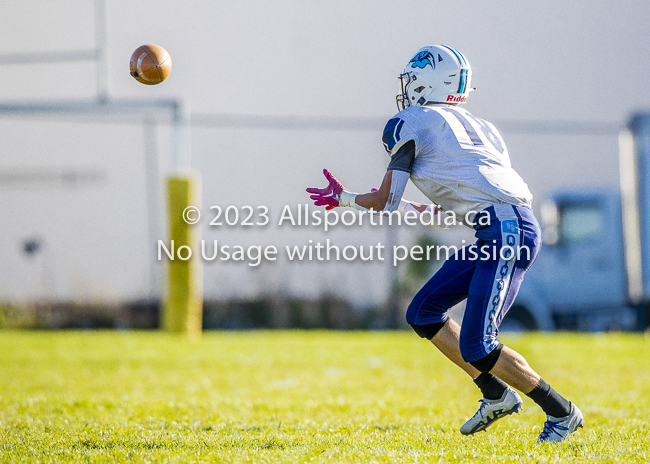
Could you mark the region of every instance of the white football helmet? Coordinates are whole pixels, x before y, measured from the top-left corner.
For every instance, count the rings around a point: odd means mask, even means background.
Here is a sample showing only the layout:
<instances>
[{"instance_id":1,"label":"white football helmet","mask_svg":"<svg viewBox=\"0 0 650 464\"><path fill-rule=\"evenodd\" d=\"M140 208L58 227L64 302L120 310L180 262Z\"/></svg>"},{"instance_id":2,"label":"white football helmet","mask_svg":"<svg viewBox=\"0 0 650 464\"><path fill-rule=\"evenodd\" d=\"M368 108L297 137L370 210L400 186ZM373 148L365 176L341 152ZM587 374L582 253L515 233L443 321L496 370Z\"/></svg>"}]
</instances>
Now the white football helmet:
<instances>
[{"instance_id":1,"label":"white football helmet","mask_svg":"<svg viewBox=\"0 0 650 464\"><path fill-rule=\"evenodd\" d=\"M471 88L471 68L466 58L459 52L453 48L445 45L431 45L420 49L407 64L403 72L399 77L401 86L401 93L396 96L397 106L400 111L410 106L425 105L429 102L450 103L465 103Z\"/></svg>"}]
</instances>

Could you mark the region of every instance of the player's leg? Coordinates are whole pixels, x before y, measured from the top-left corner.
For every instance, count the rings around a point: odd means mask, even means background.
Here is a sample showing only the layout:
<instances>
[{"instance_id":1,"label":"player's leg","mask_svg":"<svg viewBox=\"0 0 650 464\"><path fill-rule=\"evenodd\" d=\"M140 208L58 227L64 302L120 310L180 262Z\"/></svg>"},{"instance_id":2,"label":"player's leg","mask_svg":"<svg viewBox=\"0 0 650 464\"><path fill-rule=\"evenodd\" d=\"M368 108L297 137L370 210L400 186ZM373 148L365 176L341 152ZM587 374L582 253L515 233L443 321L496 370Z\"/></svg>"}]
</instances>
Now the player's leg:
<instances>
[{"instance_id":1,"label":"player's leg","mask_svg":"<svg viewBox=\"0 0 650 464\"><path fill-rule=\"evenodd\" d=\"M539 248L539 227L529 208L518 208L513 210L515 215L514 219L501 209L501 219L496 218L500 238L491 237L498 259L479 261L470 286L467 305L461 332L460 345L463 359L483 373L491 373L526 394L538 404L549 417L539 440L561 441L582 424L582 415L578 409L554 390L530 367L525 358L515 351L502 345L497 338L499 325L512 304L526 273L536 258ZM500 251L506 245L518 252L512 255Z\"/></svg>"},{"instance_id":2,"label":"player's leg","mask_svg":"<svg viewBox=\"0 0 650 464\"><path fill-rule=\"evenodd\" d=\"M407 311L407 321L421 337L429 340L449 359L470 375L483 394L484 400L494 401L502 398L507 389L512 392L508 397L508 410L515 408L522 401L511 401L519 397L505 383L489 373L483 374L467 362L463 360L459 346L460 334L460 326L448 317L447 312L453 306L466 298L477 261L471 259L466 246L465 253L461 250L445 262L443 266L424 286L413 299Z\"/></svg>"},{"instance_id":3,"label":"player's leg","mask_svg":"<svg viewBox=\"0 0 650 464\"><path fill-rule=\"evenodd\" d=\"M475 260L470 260L467 252L468 247L464 247L448 258L443 265L418 292L411 301L406 313L406 322L412 326L416 333L423 338L431 339L444 325L449 318L447 313L449 309L466 298L476 265Z\"/></svg>"},{"instance_id":4,"label":"player's leg","mask_svg":"<svg viewBox=\"0 0 650 464\"><path fill-rule=\"evenodd\" d=\"M459 346L460 332L460 326L452 319L448 319L445 325L435 336L430 339L431 343L449 359L466 372L472 379L475 379L482 373L464 360L463 361Z\"/></svg>"},{"instance_id":5,"label":"player's leg","mask_svg":"<svg viewBox=\"0 0 650 464\"><path fill-rule=\"evenodd\" d=\"M496 275L489 265L479 265L475 275L475 280L470 290L462 327L460 339L460 346L462 358L482 373L490 373L498 377L508 384L521 391L527 393L536 387L540 380L540 376L533 370L523 356L511 349L505 346L497 339L498 329L494 314L501 310L499 306L494 304L500 298L490 293L490 281L501 277L497 271ZM516 294L523 279L521 273L515 270L510 276L512 280L506 293L506 300L500 302L504 306L510 306L514 297L510 298L512 294Z\"/></svg>"},{"instance_id":6,"label":"player's leg","mask_svg":"<svg viewBox=\"0 0 650 464\"><path fill-rule=\"evenodd\" d=\"M460 429L461 433L468 435L485 430L496 421L513 413L518 413L523 403L520 396L501 379L489 372L481 372L470 364L463 360L459 345L461 328L455 321L450 320L430 341L451 360L468 373L482 393L483 397L480 401L480 406L478 410Z\"/></svg>"},{"instance_id":7,"label":"player's leg","mask_svg":"<svg viewBox=\"0 0 650 464\"><path fill-rule=\"evenodd\" d=\"M480 373L468 363L463 360L459 348L459 337L460 331L458 325L449 318L447 313L450 308L466 299L476 264L475 260L470 260L466 247L447 259L443 265L415 296L409 306L406 315L406 320L420 337L430 340L441 352L473 378L477 377Z\"/></svg>"},{"instance_id":8,"label":"player's leg","mask_svg":"<svg viewBox=\"0 0 650 464\"><path fill-rule=\"evenodd\" d=\"M490 370L484 370L481 375L494 375L521 391L538 404L547 415L543 431L539 434L538 442L559 442L565 440L569 434L582 426L583 418L581 411L572 403L557 392L536 373L521 354L501 344L500 349L493 350L490 354L498 353L494 367ZM482 424L481 420L471 420L460 429L469 433L476 433L477 423ZM477 414L482 417L487 415L478 410Z\"/></svg>"},{"instance_id":9,"label":"player's leg","mask_svg":"<svg viewBox=\"0 0 650 464\"><path fill-rule=\"evenodd\" d=\"M539 383L541 378L529 365L525 358L517 352L505 346L502 346L497 360L494 366L489 372L501 378L515 388L526 394L532 391Z\"/></svg>"},{"instance_id":10,"label":"player's leg","mask_svg":"<svg viewBox=\"0 0 650 464\"><path fill-rule=\"evenodd\" d=\"M496 376L489 373L483 373L462 358L462 356L459 344L460 340L461 327L450 318L443 328L430 340L432 344L442 352L445 356L464 370L467 374L471 376L483 394L485 399L494 400L501 398L504 393L508 388L507 384Z\"/></svg>"}]
</instances>

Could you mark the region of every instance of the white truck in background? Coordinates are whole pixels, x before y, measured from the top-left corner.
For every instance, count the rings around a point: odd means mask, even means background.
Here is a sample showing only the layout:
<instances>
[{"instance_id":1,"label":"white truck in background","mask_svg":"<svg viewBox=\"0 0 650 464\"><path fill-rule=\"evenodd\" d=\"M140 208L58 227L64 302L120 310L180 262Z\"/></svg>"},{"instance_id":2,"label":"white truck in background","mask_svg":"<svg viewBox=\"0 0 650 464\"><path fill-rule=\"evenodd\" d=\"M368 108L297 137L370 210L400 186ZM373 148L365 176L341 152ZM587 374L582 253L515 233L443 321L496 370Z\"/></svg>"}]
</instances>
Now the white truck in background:
<instances>
[{"instance_id":1,"label":"white truck in background","mask_svg":"<svg viewBox=\"0 0 650 464\"><path fill-rule=\"evenodd\" d=\"M527 274L516 301L503 322L503 329L538 330L582 330L586 331L623 330L645 330L650 319L650 112L633 116L619 135L620 192L609 190L581 190L556 192L542 207L541 217L544 245L536 263Z\"/></svg>"}]
</instances>

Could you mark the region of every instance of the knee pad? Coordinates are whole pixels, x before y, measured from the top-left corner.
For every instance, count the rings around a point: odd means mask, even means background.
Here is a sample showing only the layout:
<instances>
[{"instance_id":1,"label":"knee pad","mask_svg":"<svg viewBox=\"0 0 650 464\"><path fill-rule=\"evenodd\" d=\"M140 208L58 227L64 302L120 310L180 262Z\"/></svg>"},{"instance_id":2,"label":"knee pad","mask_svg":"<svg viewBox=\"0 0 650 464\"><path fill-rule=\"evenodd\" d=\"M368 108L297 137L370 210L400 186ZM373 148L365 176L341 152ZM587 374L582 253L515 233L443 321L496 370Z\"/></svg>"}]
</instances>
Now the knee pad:
<instances>
[{"instance_id":1,"label":"knee pad","mask_svg":"<svg viewBox=\"0 0 650 464\"><path fill-rule=\"evenodd\" d=\"M439 322L430 324L420 325L411 324L411 326L418 336L425 339L430 340L445 326L449 319L445 319L444 321Z\"/></svg>"},{"instance_id":2,"label":"knee pad","mask_svg":"<svg viewBox=\"0 0 650 464\"><path fill-rule=\"evenodd\" d=\"M478 360L469 362L469 364L481 372L486 373L490 371L495 365L500 355L503 345L502 343L498 343L500 344L486 356Z\"/></svg>"}]
</instances>

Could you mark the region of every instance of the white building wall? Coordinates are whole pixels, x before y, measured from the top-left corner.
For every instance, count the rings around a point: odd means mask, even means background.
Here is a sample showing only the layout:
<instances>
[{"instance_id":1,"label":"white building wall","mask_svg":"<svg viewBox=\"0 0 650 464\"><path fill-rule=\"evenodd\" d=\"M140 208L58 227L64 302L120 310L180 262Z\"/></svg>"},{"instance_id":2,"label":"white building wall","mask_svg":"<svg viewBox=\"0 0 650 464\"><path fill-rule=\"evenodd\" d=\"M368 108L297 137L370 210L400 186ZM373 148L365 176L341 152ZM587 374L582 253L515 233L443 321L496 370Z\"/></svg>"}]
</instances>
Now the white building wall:
<instances>
[{"instance_id":1,"label":"white building wall","mask_svg":"<svg viewBox=\"0 0 650 464\"><path fill-rule=\"evenodd\" d=\"M561 121L582 120L622 124L631 111L650 107L650 87L642 85L650 73L650 42L647 35L650 4L643 1L595 1L527 3L505 0L478 5L447 1L372 2L260 1L227 2L109 0L110 79L114 98L178 98L188 103L193 114L282 115L376 118L376 129L363 131L253 129L196 127L192 130L193 166L203 175L202 206L205 213L210 205L267 205L276 221L284 205L309 202L305 187L322 184L321 169L327 167L352 190L367 190L380 183L388 160L381 145L382 122L393 115L398 72L421 45L446 42L461 50L472 62L476 91L466 108L492 122L520 120ZM143 125L131 119L121 121L36 118L0 116L0 300L29 301L42 298L79 301L127 301L159 295L161 267L154 260L155 237L164 238L162 175L169 172L170 132L167 125L156 130L157 173L160 189L148 191ZM346 295L359 304L383 301L389 272L383 264L300 264L277 261L253 268L241 263L211 263L204 266L206 299L255 296L265 292L308 296L329 292ZM599 185L616 188L618 180L616 135L524 134L502 131L515 166L539 200L555 189ZM0 54L94 48L92 1L53 2L8 0L0 5ZM95 90L95 69L89 62L0 66L0 102L91 99ZM343 245L384 243L387 231L378 229L339 230L327 236L317 229L281 227L216 229L203 223L204 238L230 244L291 245L329 238ZM141 43L158 43L170 51L174 65L170 80L157 87L141 86L127 74L129 54ZM33 237L43 240L42 252L30 257L22 253L22 244ZM69 172L90 176L75 186L56 179ZM401 228L399 241L410 245L414 235L429 230ZM438 239L450 243L469 236L445 231ZM411 188L410 198L423 198ZM31 172L40 180L27 181Z\"/></svg>"}]
</instances>

